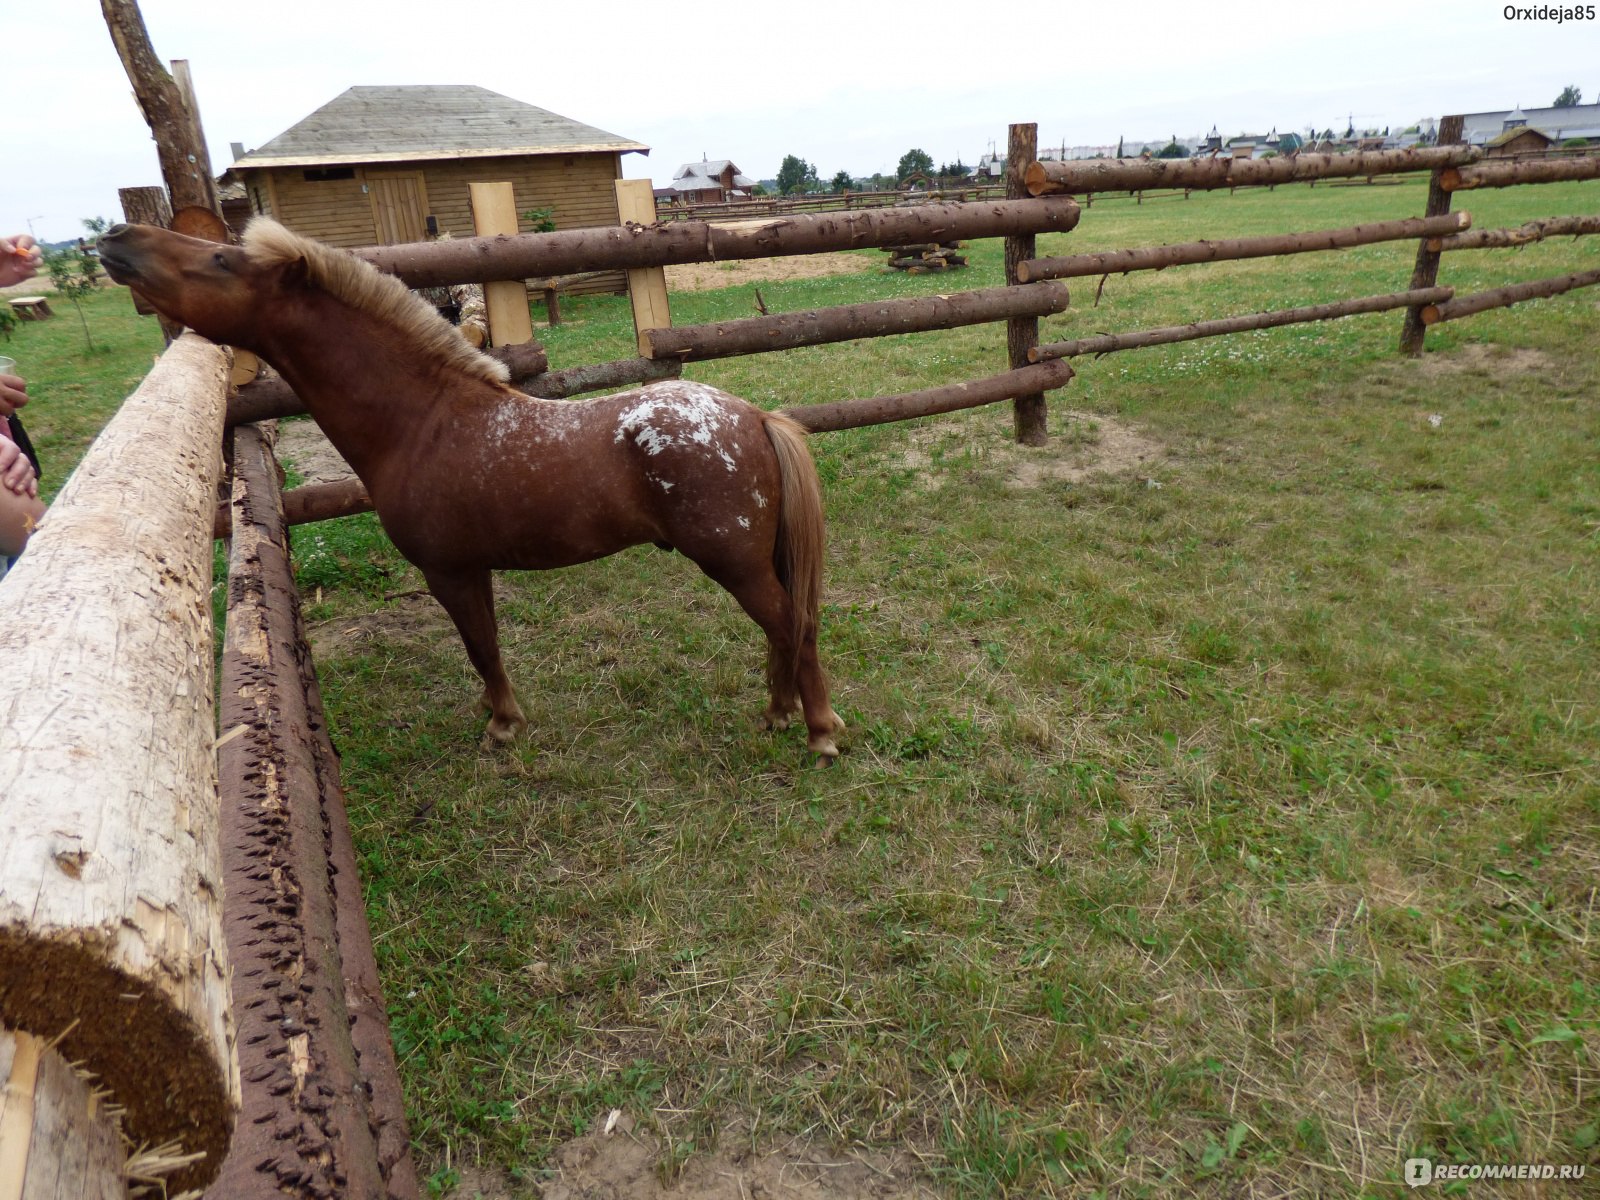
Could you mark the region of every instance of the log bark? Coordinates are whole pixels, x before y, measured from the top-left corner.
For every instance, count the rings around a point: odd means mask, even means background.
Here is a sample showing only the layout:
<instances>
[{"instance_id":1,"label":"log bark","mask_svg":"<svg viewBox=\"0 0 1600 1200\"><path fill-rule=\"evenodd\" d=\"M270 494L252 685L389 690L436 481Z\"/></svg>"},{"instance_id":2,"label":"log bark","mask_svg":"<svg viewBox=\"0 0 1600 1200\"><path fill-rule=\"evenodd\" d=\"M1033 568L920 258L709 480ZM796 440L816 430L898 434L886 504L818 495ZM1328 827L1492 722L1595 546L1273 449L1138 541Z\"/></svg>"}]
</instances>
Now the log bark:
<instances>
[{"instance_id":1,"label":"log bark","mask_svg":"<svg viewBox=\"0 0 1600 1200\"><path fill-rule=\"evenodd\" d=\"M235 431L227 636L221 666L219 764L226 913L244 1092L236 1143L208 1194L214 1200L266 1200L289 1191L299 1195L414 1200L417 1194L397 1076L353 856L335 862L341 832L348 843L343 801L320 707L311 698L315 682L293 579L270 435L257 427Z\"/></svg>"},{"instance_id":2,"label":"log bark","mask_svg":"<svg viewBox=\"0 0 1600 1200\"><path fill-rule=\"evenodd\" d=\"M1430 148L1338 154L1315 153L1264 159L1235 159L1227 157L1168 160L1087 160L1032 163L1026 166L1025 177L1029 194L1036 196L1061 193L1076 194L1167 187L1201 190L1417 171L1477 162L1483 153L1475 147L1440 146Z\"/></svg>"},{"instance_id":3,"label":"log bark","mask_svg":"<svg viewBox=\"0 0 1600 1200\"><path fill-rule=\"evenodd\" d=\"M1034 162L1037 152L1037 124L1021 123L1009 126L1006 174L1006 194L1009 200L1019 201L1028 194L1024 165ZM1016 396L1013 406L1014 437L1019 444L1042 446L1048 441L1046 401L1042 391ZM1038 316L1019 316L1007 320L1008 364L1013 371L1026 367L1030 360L1029 353L1038 343ZM1021 281L1020 264L1036 256L1036 237L1031 233L1021 233L1006 237L1004 247L1004 268L1007 285L1016 285Z\"/></svg>"},{"instance_id":4,"label":"log bark","mask_svg":"<svg viewBox=\"0 0 1600 1200\"><path fill-rule=\"evenodd\" d=\"M543 374L517 385L529 395L550 399L563 399L589 392L664 379L678 378L681 374L681 363L674 361L657 361L640 357L565 368Z\"/></svg>"},{"instance_id":5,"label":"log bark","mask_svg":"<svg viewBox=\"0 0 1600 1200\"><path fill-rule=\"evenodd\" d=\"M352 477L332 482L309 484L283 492L282 501L285 525L292 526L317 522L372 511L373 506L364 484L357 478ZM217 505L213 518L213 538L222 539L232 537L232 506L228 504Z\"/></svg>"},{"instance_id":6,"label":"log bark","mask_svg":"<svg viewBox=\"0 0 1600 1200\"><path fill-rule=\"evenodd\" d=\"M1018 267L1022 282L1161 269L1172 266L1339 249L1380 242L1454 233L1470 227L1470 215L1463 213L1431 218L1412 218L1318 231L1212 241L1199 241L1061 257L1025 260Z\"/></svg>"},{"instance_id":7,"label":"log bark","mask_svg":"<svg viewBox=\"0 0 1600 1200\"><path fill-rule=\"evenodd\" d=\"M1600 178L1600 155L1532 161L1484 162L1477 165L1448 169L1442 173L1441 184L1445 190L1451 192L1481 188L1494 188L1536 183L1575 181Z\"/></svg>"},{"instance_id":8,"label":"log bark","mask_svg":"<svg viewBox=\"0 0 1600 1200\"><path fill-rule=\"evenodd\" d=\"M1399 346L1400 352L1412 357L1420 356L1424 350L1425 327L1421 305L1410 305L1404 315ZM1410 286L1413 291L1434 287L1437 282L1440 255L1429 248L1429 243L1425 240L1419 244ZM1451 193L1443 186L1446 173L1454 168L1449 164L1438 164L1432 173L1424 215L1430 218L1447 214L1451 205ZM1458 142L1463 138L1464 116L1450 115L1441 119L1438 134L1441 150L1448 143Z\"/></svg>"},{"instance_id":9,"label":"log bark","mask_svg":"<svg viewBox=\"0 0 1600 1200\"><path fill-rule=\"evenodd\" d=\"M0 1197L33 1200L125 1200L127 1193L123 1172L125 1157L115 1112L94 1095L91 1087L45 1039L0 1027Z\"/></svg>"},{"instance_id":10,"label":"log bark","mask_svg":"<svg viewBox=\"0 0 1600 1200\"><path fill-rule=\"evenodd\" d=\"M201 1185L215 1173L228 1141L238 1098L221 916L214 753L210 521L219 469L227 358L223 350L188 334L168 351L91 446L4 583L11 620L0 623L0 723L8 744L0 766L0 1023L47 1037L63 1031L60 1053L92 1072L126 1110L129 1135L137 1144L177 1141L205 1158L174 1177L174 1191Z\"/></svg>"},{"instance_id":11,"label":"log bark","mask_svg":"<svg viewBox=\"0 0 1600 1200\"><path fill-rule=\"evenodd\" d=\"M947 295L873 302L694 326L648 330L649 358L697 361L872 337L952 328L1008 318L1061 312L1069 306L1068 288L1062 283L983 289Z\"/></svg>"},{"instance_id":12,"label":"log bark","mask_svg":"<svg viewBox=\"0 0 1600 1200\"><path fill-rule=\"evenodd\" d=\"M1476 230L1429 239L1428 249L1435 253L1471 249L1516 247L1560 236L1577 236L1600 233L1600 216L1570 216L1531 221L1515 229Z\"/></svg>"},{"instance_id":13,"label":"log bark","mask_svg":"<svg viewBox=\"0 0 1600 1200\"><path fill-rule=\"evenodd\" d=\"M1600 284L1600 269L1522 283L1462 296L1442 302L1433 302L1423 310L1423 319L1427 326L1530 300L1553 297L1578 288Z\"/></svg>"},{"instance_id":14,"label":"log bark","mask_svg":"<svg viewBox=\"0 0 1600 1200\"><path fill-rule=\"evenodd\" d=\"M987 378L889 396L841 401L782 410L813 433L889 423L966 409L1031 395L1063 386L1073 378L1073 370L1064 362L1051 360Z\"/></svg>"},{"instance_id":15,"label":"log bark","mask_svg":"<svg viewBox=\"0 0 1600 1200\"><path fill-rule=\"evenodd\" d=\"M1089 354L1100 354L1281 326L1442 302L1454 294L1450 288L1432 288L1231 317L1120 334L1102 334L1084 338L1040 345L1035 352L1035 362Z\"/></svg>"},{"instance_id":16,"label":"log bark","mask_svg":"<svg viewBox=\"0 0 1600 1200\"><path fill-rule=\"evenodd\" d=\"M135 96L156 143L158 159L173 210L195 205L220 212L209 156L192 99L184 94L186 63L180 69L178 80L164 68L155 53L136 0L100 0L110 35L134 90Z\"/></svg>"},{"instance_id":17,"label":"log bark","mask_svg":"<svg viewBox=\"0 0 1600 1200\"><path fill-rule=\"evenodd\" d=\"M1066 198L958 204L923 204L900 208L798 215L769 220L755 226L719 226L700 221L602 227L494 238L475 238L359 249L355 253L414 287L567 274L582 271L622 269L792 255L876 247L897 242L939 241L1001 236L1019 232L1064 232L1077 225L1078 204Z\"/></svg>"}]
</instances>

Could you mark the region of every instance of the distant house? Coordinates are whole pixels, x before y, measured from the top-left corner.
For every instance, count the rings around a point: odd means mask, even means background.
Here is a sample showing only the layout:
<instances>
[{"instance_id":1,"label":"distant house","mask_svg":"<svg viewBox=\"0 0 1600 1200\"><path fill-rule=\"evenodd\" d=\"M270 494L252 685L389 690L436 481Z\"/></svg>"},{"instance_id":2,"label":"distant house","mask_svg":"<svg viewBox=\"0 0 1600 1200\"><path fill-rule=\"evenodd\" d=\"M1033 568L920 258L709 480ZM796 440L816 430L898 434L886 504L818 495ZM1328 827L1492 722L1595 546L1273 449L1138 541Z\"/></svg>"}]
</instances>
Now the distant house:
<instances>
[{"instance_id":1,"label":"distant house","mask_svg":"<svg viewBox=\"0 0 1600 1200\"><path fill-rule=\"evenodd\" d=\"M1471 145L1486 146L1493 139L1512 129L1533 128L1542 132L1555 144L1578 138L1589 140L1600 140L1600 103L1556 108L1515 109L1465 114L1463 118L1463 139Z\"/></svg>"},{"instance_id":2,"label":"distant house","mask_svg":"<svg viewBox=\"0 0 1600 1200\"><path fill-rule=\"evenodd\" d=\"M1006 165L1006 158L993 152L989 152L981 156L973 172L973 178L982 181L995 181L1004 179Z\"/></svg>"},{"instance_id":3,"label":"distant house","mask_svg":"<svg viewBox=\"0 0 1600 1200\"><path fill-rule=\"evenodd\" d=\"M681 165L675 172L670 190L670 197L686 204L719 203L748 197L756 182L743 174L731 160L709 160L704 158L700 161Z\"/></svg>"},{"instance_id":4,"label":"distant house","mask_svg":"<svg viewBox=\"0 0 1600 1200\"><path fill-rule=\"evenodd\" d=\"M1554 144L1553 139L1541 130L1527 125L1509 127L1484 143L1486 157L1505 157L1547 150Z\"/></svg>"},{"instance_id":5,"label":"distant house","mask_svg":"<svg viewBox=\"0 0 1600 1200\"><path fill-rule=\"evenodd\" d=\"M440 233L471 237L474 231L467 184L474 182L512 182L517 213L549 208L559 229L614 225L619 221L613 182L622 177L622 155L648 152L648 146L474 85L354 86L257 149L238 155L222 181L243 186L250 213L270 216L296 232L342 247L421 241L426 236L430 217ZM587 283L581 290L617 290L624 277L620 273ZM521 229L531 232L532 224L519 219Z\"/></svg>"}]
</instances>

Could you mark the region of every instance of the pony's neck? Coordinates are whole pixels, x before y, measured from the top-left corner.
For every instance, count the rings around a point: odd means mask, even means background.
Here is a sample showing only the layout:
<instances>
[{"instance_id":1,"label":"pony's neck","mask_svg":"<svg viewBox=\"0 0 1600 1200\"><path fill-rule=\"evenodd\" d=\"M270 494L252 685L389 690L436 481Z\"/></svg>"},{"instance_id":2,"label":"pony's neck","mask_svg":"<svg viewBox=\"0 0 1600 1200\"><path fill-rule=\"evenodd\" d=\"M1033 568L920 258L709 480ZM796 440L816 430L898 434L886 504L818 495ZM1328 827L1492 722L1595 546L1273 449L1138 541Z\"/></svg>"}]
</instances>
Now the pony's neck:
<instances>
[{"instance_id":1,"label":"pony's neck","mask_svg":"<svg viewBox=\"0 0 1600 1200\"><path fill-rule=\"evenodd\" d=\"M436 439L447 397L467 387L485 385L409 344L402 334L366 312L315 291L271 329L261 351L296 392L329 440L370 488L381 469L408 470L412 457Z\"/></svg>"}]
</instances>

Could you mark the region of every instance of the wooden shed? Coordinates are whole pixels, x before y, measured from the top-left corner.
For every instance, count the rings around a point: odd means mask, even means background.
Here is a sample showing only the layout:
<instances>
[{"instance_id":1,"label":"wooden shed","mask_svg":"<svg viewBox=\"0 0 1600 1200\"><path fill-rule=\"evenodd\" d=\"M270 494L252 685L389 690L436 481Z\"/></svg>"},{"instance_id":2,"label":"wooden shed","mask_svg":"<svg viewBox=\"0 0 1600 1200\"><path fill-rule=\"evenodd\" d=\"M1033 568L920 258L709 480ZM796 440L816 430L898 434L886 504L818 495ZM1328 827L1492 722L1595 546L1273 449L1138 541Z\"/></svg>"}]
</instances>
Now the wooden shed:
<instances>
[{"instance_id":1,"label":"wooden shed","mask_svg":"<svg viewBox=\"0 0 1600 1200\"><path fill-rule=\"evenodd\" d=\"M431 215L441 235L473 236L474 230L467 189L470 182L512 182L521 231L530 232L535 226L520 214L548 209L557 230L618 224L614 181L622 177L622 154L648 152L648 146L474 85L354 86L262 146L237 157L222 179L243 186L251 214L269 215L292 230L336 246L351 247L423 240ZM575 290L620 290L626 283L618 272Z\"/></svg>"}]
</instances>

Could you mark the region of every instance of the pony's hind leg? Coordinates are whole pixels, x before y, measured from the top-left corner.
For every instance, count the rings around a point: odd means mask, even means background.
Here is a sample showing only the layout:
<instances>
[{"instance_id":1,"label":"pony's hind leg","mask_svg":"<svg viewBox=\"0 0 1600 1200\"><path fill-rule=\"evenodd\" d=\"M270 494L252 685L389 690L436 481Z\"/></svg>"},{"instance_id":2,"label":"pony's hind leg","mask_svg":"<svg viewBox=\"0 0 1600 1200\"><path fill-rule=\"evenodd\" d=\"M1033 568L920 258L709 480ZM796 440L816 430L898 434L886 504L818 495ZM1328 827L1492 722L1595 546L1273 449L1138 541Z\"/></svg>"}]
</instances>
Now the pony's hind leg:
<instances>
[{"instance_id":1,"label":"pony's hind leg","mask_svg":"<svg viewBox=\"0 0 1600 1200\"><path fill-rule=\"evenodd\" d=\"M761 718L768 728L785 729L797 704L803 710L808 731L808 748L829 764L840 754L833 736L844 726L830 706L827 682L818 660L815 630L811 628L796 651L792 599L769 564L764 562L762 568L745 573L720 570L700 564L709 576L730 592L766 635L768 643L768 668L769 704Z\"/></svg>"},{"instance_id":2,"label":"pony's hind leg","mask_svg":"<svg viewBox=\"0 0 1600 1200\"><path fill-rule=\"evenodd\" d=\"M517 702L503 664L499 648L491 576L488 571L450 573L424 570L423 574L431 592L449 614L461 637L470 661L485 685L480 703L491 713L483 741L485 749L510 742L528 723Z\"/></svg>"}]
</instances>

